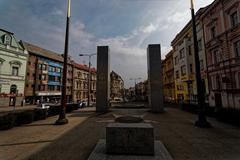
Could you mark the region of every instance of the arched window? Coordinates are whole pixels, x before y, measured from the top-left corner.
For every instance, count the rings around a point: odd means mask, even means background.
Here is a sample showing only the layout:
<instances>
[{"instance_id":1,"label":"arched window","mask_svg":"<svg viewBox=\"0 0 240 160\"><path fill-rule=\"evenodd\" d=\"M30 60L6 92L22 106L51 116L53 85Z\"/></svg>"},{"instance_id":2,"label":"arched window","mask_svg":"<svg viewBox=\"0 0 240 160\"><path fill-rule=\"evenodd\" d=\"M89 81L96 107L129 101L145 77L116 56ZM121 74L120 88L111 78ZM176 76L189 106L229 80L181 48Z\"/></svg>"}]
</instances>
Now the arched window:
<instances>
[{"instance_id":1,"label":"arched window","mask_svg":"<svg viewBox=\"0 0 240 160\"><path fill-rule=\"evenodd\" d=\"M10 46L11 44L12 39L11 35L7 34L5 34L3 38L3 43Z\"/></svg>"},{"instance_id":2,"label":"arched window","mask_svg":"<svg viewBox=\"0 0 240 160\"><path fill-rule=\"evenodd\" d=\"M216 77L216 89L220 90L221 88L221 83L220 76L218 74Z\"/></svg>"},{"instance_id":3,"label":"arched window","mask_svg":"<svg viewBox=\"0 0 240 160\"><path fill-rule=\"evenodd\" d=\"M16 94L17 92L17 86L14 84L15 85L11 85L10 90L10 94Z\"/></svg>"}]
</instances>

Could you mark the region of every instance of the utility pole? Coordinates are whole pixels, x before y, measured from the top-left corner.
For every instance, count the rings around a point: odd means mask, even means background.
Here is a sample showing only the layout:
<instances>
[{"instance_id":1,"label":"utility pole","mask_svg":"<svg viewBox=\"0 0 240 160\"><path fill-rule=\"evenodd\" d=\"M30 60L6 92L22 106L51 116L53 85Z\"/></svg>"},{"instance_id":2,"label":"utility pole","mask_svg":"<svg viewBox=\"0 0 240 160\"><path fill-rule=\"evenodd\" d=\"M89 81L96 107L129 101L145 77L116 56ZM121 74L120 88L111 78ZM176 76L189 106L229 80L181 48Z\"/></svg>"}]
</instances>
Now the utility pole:
<instances>
[{"instance_id":1,"label":"utility pole","mask_svg":"<svg viewBox=\"0 0 240 160\"><path fill-rule=\"evenodd\" d=\"M196 74L197 93L198 105L199 109L198 114L198 119L195 123L195 126L202 128L207 128L211 127L211 125L207 120L205 110L206 110L205 105L205 99L203 90L202 86L203 87L201 78L201 74L199 57L198 42L197 38L196 23L195 16L194 5L193 0L190 0L191 6L192 24L193 37L194 47L195 68Z\"/></svg>"},{"instance_id":2,"label":"utility pole","mask_svg":"<svg viewBox=\"0 0 240 160\"><path fill-rule=\"evenodd\" d=\"M63 73L62 84L62 91L61 104L59 113L59 117L58 120L54 123L57 125L63 125L68 123L68 118L67 120L65 112L66 110L66 88L67 70L68 57L69 39L69 30L70 16L71 10L70 12L71 4L71 0L68 0L67 18L66 23L66 31L65 40L64 57Z\"/></svg>"}]
</instances>

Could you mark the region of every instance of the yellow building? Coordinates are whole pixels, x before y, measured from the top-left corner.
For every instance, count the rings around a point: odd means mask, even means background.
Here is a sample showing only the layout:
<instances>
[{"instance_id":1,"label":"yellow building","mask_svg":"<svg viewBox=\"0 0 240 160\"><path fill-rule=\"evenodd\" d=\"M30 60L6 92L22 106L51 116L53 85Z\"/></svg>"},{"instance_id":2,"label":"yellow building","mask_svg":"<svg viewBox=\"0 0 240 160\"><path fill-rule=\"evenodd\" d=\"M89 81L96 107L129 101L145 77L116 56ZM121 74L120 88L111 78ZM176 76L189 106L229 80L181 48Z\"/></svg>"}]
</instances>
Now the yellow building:
<instances>
[{"instance_id":1,"label":"yellow building","mask_svg":"<svg viewBox=\"0 0 240 160\"><path fill-rule=\"evenodd\" d=\"M171 50L166 56L166 58L162 61L163 73L163 86L164 96L164 100L167 102L175 102L176 98L175 91L174 72L173 55L173 51Z\"/></svg>"},{"instance_id":2,"label":"yellow building","mask_svg":"<svg viewBox=\"0 0 240 160\"><path fill-rule=\"evenodd\" d=\"M171 44L173 48L174 73L175 89L175 95L178 102L192 103L196 103L197 101L197 93L195 73L195 64L194 51L192 31L192 23L190 20L187 25L180 31L174 39ZM200 63L202 80L204 88L205 88L205 94L207 98L208 92L208 82L206 72L207 69L204 44L204 39L203 30L201 22L198 17L204 12L205 8L201 8L197 13L196 19L197 21L197 32L198 44Z\"/></svg>"}]
</instances>

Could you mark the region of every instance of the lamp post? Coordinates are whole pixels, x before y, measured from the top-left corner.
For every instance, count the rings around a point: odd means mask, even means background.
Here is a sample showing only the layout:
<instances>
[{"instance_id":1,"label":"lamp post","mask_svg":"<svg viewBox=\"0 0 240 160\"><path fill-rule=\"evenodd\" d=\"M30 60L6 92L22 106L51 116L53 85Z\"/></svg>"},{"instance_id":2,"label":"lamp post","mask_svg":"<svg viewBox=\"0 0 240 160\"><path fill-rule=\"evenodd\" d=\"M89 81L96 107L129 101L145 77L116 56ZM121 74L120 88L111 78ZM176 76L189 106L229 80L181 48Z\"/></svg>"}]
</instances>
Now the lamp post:
<instances>
[{"instance_id":1,"label":"lamp post","mask_svg":"<svg viewBox=\"0 0 240 160\"><path fill-rule=\"evenodd\" d=\"M91 54L79 54L79 56L85 56L89 57L88 74L89 72L88 81L88 108L90 105L90 99L91 85L91 57L97 54L95 53Z\"/></svg>"},{"instance_id":2,"label":"lamp post","mask_svg":"<svg viewBox=\"0 0 240 160\"><path fill-rule=\"evenodd\" d=\"M66 108L66 86L67 70L68 53L69 43L69 30L70 16L71 0L68 0L67 18L66 23L66 31L65 40L64 57L63 72L62 87L62 91L61 104L60 108L59 117L57 121L54 123L57 125L61 125L69 123L68 122L68 118L67 120L65 112Z\"/></svg>"},{"instance_id":3,"label":"lamp post","mask_svg":"<svg viewBox=\"0 0 240 160\"><path fill-rule=\"evenodd\" d=\"M199 58L198 42L197 39L196 23L195 16L194 5L193 0L190 0L191 6L192 25L193 36L194 48L195 68L196 74L197 94L198 104L199 108L198 115L198 119L195 123L195 126L203 128L206 128L211 127L211 124L207 121L205 113L205 101L202 82L201 77L200 63Z\"/></svg>"}]
</instances>

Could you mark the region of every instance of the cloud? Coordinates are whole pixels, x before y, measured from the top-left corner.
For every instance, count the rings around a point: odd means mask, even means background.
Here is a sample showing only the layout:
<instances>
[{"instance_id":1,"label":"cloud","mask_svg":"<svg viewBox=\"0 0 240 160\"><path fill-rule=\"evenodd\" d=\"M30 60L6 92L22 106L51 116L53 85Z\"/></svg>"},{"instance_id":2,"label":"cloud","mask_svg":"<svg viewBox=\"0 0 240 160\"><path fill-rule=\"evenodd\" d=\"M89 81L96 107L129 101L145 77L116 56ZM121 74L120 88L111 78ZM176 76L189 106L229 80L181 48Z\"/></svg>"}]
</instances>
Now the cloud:
<instances>
[{"instance_id":1,"label":"cloud","mask_svg":"<svg viewBox=\"0 0 240 160\"><path fill-rule=\"evenodd\" d=\"M139 1L123 0L125 1L115 0L112 1L106 0L87 1L81 0L73 2L71 23L70 26L70 53L74 60L79 62L88 61L87 59L78 56L79 53L96 53L96 45L109 45L111 57L111 68L121 75L125 81L127 87L134 84L128 79L139 77L143 80L147 78L147 64L146 49L148 44L153 43L161 43L162 49L162 58L164 58L171 48L169 43L182 28L190 18L189 4L186 0L156 1ZM14 0L9 1L3 0L4 4L8 5L1 7L0 12L1 25L6 29L15 33L20 39L28 41L47 49L62 53L64 48L65 28L65 16L66 2L61 0L57 4L55 0L43 1L33 0L29 2ZM203 7L214 0L205 0L203 1L196 1L196 8ZM96 56L93 60L93 64L96 65Z\"/></svg>"},{"instance_id":2,"label":"cloud","mask_svg":"<svg viewBox=\"0 0 240 160\"><path fill-rule=\"evenodd\" d=\"M152 32L156 31L157 27L155 26L151 23L152 24L150 24L142 29L143 33L152 33Z\"/></svg>"},{"instance_id":3,"label":"cloud","mask_svg":"<svg viewBox=\"0 0 240 160\"><path fill-rule=\"evenodd\" d=\"M65 15L63 11L59 9L55 9L52 11L52 15L59 16L64 16Z\"/></svg>"}]
</instances>

